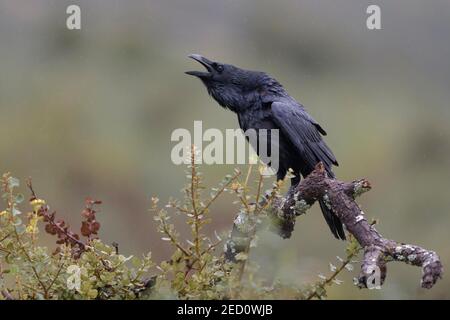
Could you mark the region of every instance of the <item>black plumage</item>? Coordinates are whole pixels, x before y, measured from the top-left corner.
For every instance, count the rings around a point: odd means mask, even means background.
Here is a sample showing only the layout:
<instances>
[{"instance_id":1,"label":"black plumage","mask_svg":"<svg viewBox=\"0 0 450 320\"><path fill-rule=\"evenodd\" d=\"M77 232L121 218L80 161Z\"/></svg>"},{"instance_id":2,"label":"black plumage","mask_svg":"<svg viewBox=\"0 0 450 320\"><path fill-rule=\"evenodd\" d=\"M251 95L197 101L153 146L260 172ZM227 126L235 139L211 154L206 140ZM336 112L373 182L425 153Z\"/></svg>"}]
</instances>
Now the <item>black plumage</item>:
<instances>
[{"instance_id":1,"label":"black plumage","mask_svg":"<svg viewBox=\"0 0 450 320\"><path fill-rule=\"evenodd\" d=\"M277 179L283 179L290 168L294 171L295 177L291 179L292 188L300 182L300 175L307 176L314 168L317 163L321 161L324 165L330 177L335 177L331 167L338 164L337 160L322 138L327 132L308 114L304 107L288 94L281 84L273 78L263 72L246 70L227 64L211 61L197 54L189 56L200 63L206 68L206 72L194 71L189 71L185 73L198 77L203 82L211 96L223 107L236 113L242 130L253 129L257 131L261 129L279 129L279 167L277 173ZM325 219L335 237L339 239L345 239L345 235L341 221L325 203L322 199L319 203Z\"/></svg>"}]
</instances>

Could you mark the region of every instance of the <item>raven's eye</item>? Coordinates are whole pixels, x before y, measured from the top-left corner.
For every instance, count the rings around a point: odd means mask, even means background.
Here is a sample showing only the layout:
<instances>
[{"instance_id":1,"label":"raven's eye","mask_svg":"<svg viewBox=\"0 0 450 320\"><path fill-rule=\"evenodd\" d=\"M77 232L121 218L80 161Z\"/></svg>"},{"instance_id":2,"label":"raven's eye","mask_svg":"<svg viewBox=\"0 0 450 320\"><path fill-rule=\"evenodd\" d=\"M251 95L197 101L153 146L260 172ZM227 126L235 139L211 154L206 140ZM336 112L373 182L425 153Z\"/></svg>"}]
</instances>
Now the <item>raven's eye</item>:
<instances>
[{"instance_id":1,"label":"raven's eye","mask_svg":"<svg viewBox=\"0 0 450 320\"><path fill-rule=\"evenodd\" d=\"M223 72L224 68L223 65L218 64L218 65L215 66L215 68L219 73Z\"/></svg>"}]
</instances>

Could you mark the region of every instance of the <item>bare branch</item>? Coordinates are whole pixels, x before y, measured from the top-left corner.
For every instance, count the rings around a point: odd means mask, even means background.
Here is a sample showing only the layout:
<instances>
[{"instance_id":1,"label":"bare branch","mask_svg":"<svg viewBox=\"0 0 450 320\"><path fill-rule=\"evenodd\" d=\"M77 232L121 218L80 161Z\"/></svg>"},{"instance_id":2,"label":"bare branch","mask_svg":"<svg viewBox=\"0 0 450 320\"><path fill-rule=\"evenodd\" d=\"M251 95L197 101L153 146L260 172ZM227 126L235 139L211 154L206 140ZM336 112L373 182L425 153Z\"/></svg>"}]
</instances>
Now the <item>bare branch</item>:
<instances>
[{"instance_id":1,"label":"bare branch","mask_svg":"<svg viewBox=\"0 0 450 320\"><path fill-rule=\"evenodd\" d=\"M392 261L400 261L412 265L422 267L422 277L421 284L423 288L431 288L443 274L443 267L439 257L435 252L413 245L401 243L384 238L366 219L363 212L355 201L355 198L372 189L370 183L364 179L351 182L343 182L329 178L322 163L319 163L313 172L308 176L294 189L290 190L283 199L275 199L266 212L270 222L270 228L284 238L289 238L294 228L296 217L303 214L319 199L324 199L344 224L348 232L354 236L364 250L364 255L358 282L359 287L366 287L376 285L376 279L382 285L386 277L387 268L386 263ZM230 238L227 243L225 255L232 262L240 251L241 246L249 241L248 237L251 233L239 229L236 220ZM262 224L258 221L254 221L255 228Z\"/></svg>"}]
</instances>

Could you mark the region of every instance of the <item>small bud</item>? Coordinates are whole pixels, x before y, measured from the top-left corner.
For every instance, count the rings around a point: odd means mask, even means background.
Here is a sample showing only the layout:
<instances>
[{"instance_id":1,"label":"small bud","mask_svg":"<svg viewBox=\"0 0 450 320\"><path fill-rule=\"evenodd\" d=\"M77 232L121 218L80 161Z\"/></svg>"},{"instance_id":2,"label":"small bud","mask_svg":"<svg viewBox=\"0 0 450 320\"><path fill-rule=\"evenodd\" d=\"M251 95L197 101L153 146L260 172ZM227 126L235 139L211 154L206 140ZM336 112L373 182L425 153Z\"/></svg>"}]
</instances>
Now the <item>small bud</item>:
<instances>
[{"instance_id":1,"label":"small bud","mask_svg":"<svg viewBox=\"0 0 450 320\"><path fill-rule=\"evenodd\" d=\"M354 270L354 268L352 264L348 264L346 265L345 266L346 270L350 272Z\"/></svg>"},{"instance_id":2,"label":"small bud","mask_svg":"<svg viewBox=\"0 0 450 320\"><path fill-rule=\"evenodd\" d=\"M44 200L40 199L35 199L31 201L30 204L32 206L33 210L33 212L37 213L41 208L41 207L45 205L47 203Z\"/></svg>"}]
</instances>

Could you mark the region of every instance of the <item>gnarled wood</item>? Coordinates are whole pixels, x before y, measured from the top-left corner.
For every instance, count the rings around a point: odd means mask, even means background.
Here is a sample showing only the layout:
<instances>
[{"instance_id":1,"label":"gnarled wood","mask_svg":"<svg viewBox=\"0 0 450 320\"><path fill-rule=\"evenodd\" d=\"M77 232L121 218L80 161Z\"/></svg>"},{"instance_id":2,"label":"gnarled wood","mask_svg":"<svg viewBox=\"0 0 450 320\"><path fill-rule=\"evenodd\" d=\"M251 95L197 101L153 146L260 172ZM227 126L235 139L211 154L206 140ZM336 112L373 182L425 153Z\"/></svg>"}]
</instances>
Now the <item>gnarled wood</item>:
<instances>
[{"instance_id":1,"label":"gnarled wood","mask_svg":"<svg viewBox=\"0 0 450 320\"><path fill-rule=\"evenodd\" d=\"M387 273L386 263L392 261L399 261L416 266L422 267L422 275L421 284L423 288L431 288L443 274L443 267L438 255L433 251L427 250L418 246L401 243L384 238L366 219L363 212L355 201L356 197L370 190L370 183L365 179L354 181L349 183L329 178L323 166L320 162L311 174L302 181L297 187L290 190L284 198L275 200L268 215L272 223L270 228L274 230L284 238L289 238L293 230L296 217L304 213L319 199L323 199L339 217L349 233L353 235L364 250L363 259L357 285L361 287L369 287L383 284ZM226 257L233 261L238 253L248 245L255 228L259 225L258 221L250 221L244 231L241 227L237 218L234 223L233 230L225 248Z\"/></svg>"}]
</instances>

